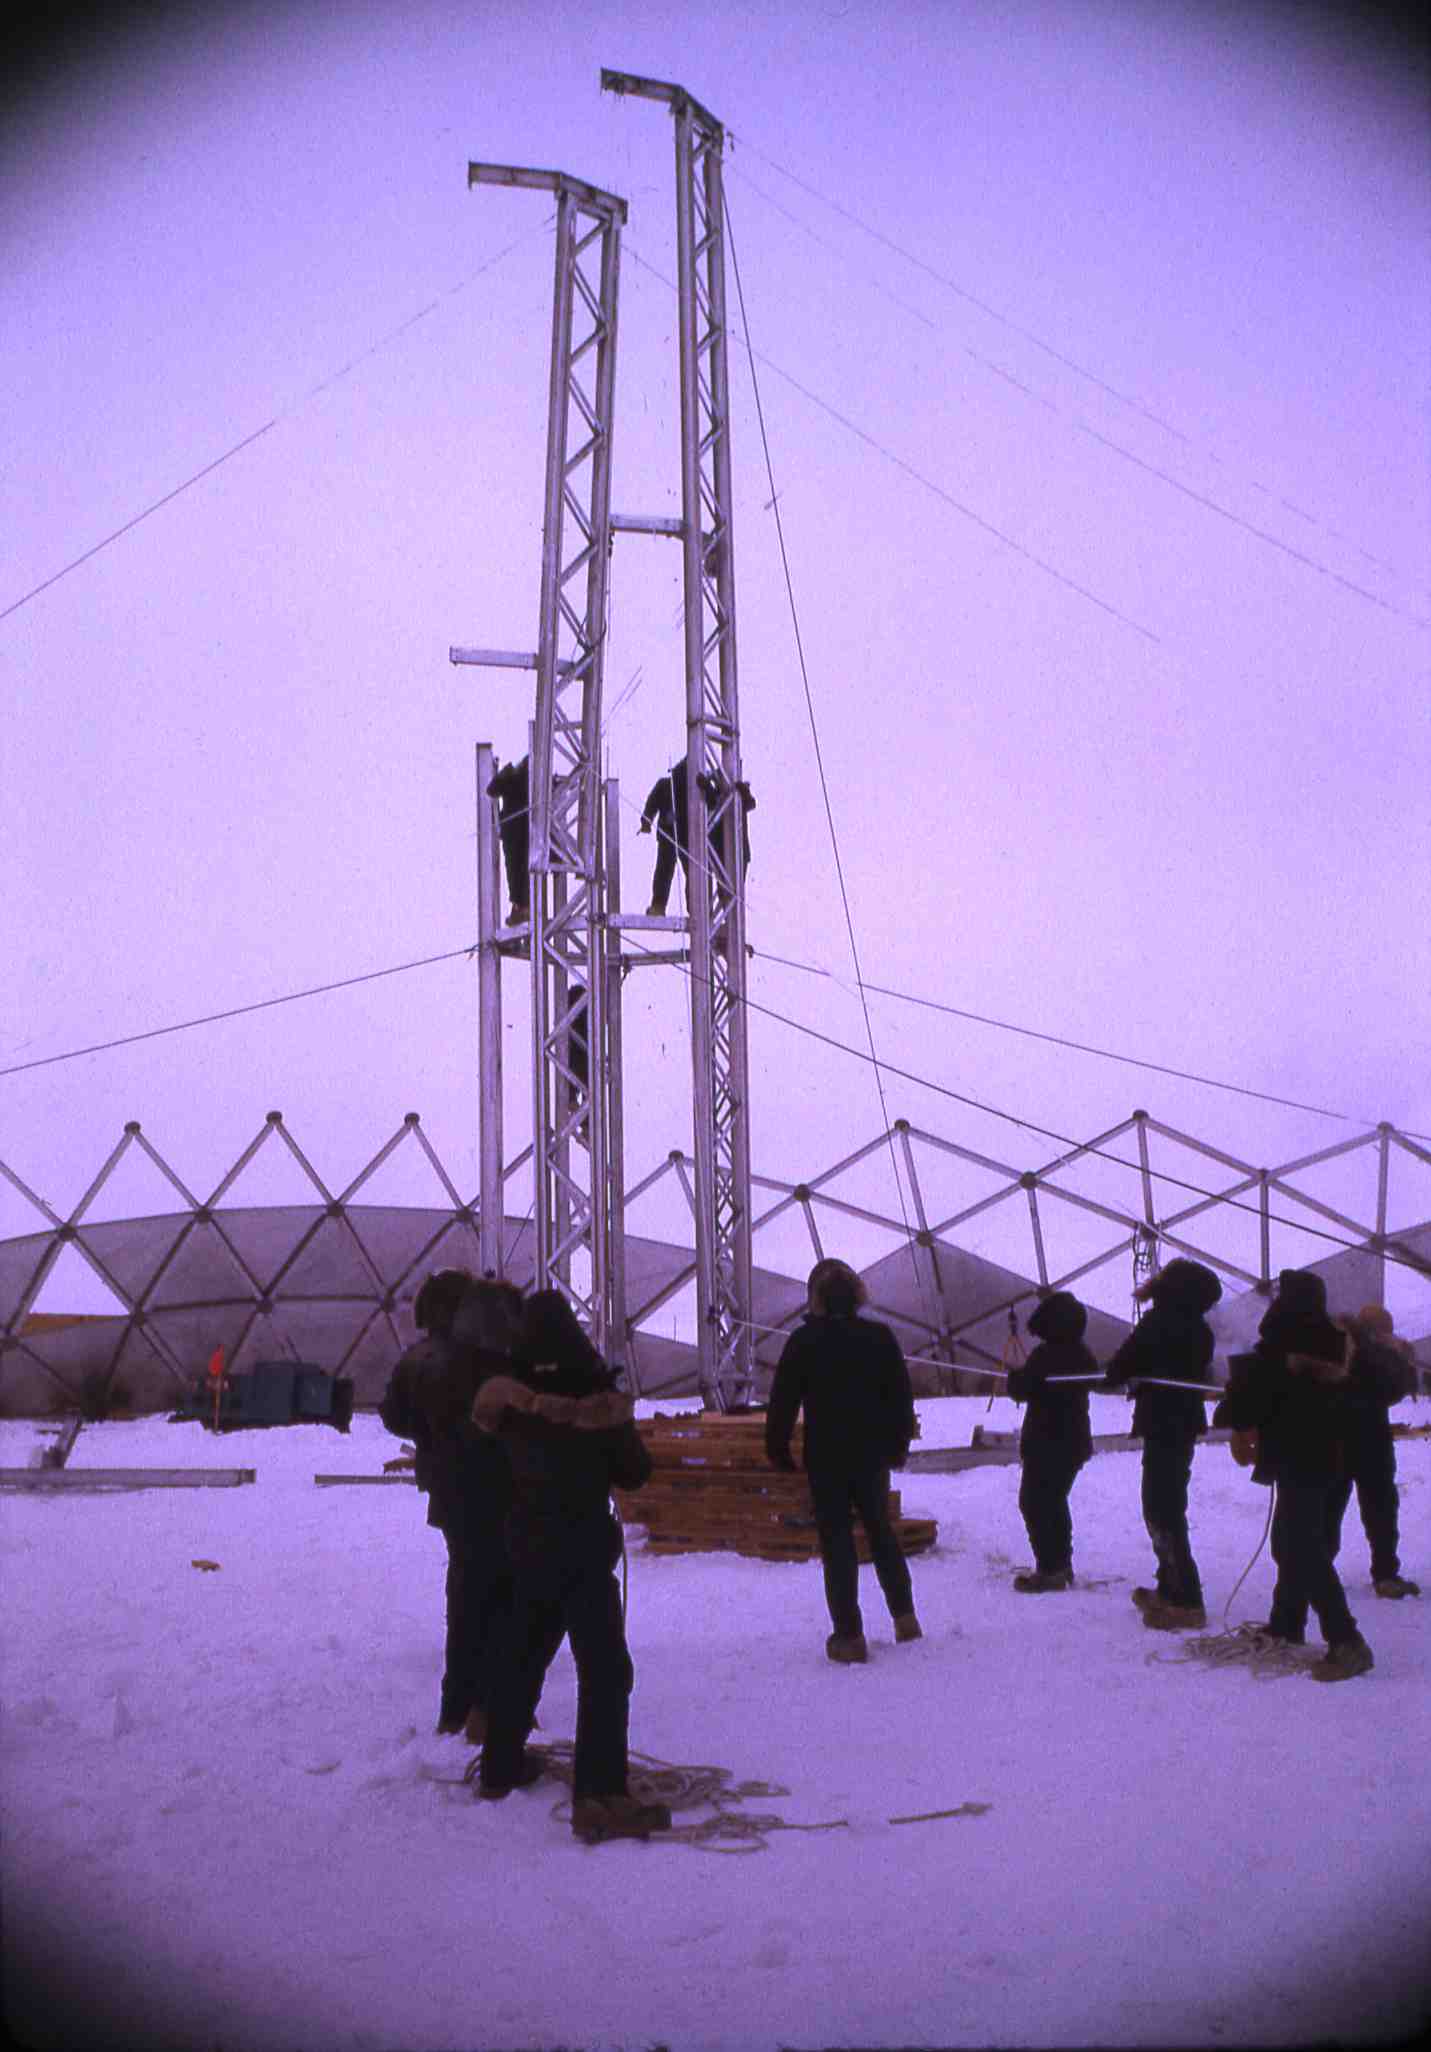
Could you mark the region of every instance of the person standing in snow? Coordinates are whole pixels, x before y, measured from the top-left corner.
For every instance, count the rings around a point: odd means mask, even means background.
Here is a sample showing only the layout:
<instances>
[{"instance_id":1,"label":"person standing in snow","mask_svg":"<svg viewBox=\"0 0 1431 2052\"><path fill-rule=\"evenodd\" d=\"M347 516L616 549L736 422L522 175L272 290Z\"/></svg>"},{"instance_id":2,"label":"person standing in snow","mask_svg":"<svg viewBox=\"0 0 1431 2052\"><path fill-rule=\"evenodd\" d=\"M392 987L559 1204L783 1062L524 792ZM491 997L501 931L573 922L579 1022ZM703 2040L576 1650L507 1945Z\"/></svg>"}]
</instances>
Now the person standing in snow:
<instances>
[{"instance_id":1,"label":"person standing in snow","mask_svg":"<svg viewBox=\"0 0 1431 2052\"><path fill-rule=\"evenodd\" d=\"M1373 1669L1373 1656L1350 1611L1334 1562L1334 1498L1345 1475L1351 1422L1350 1335L1329 1318L1324 1280L1310 1271L1285 1270L1279 1276L1276 1297L1261 1322L1255 1351L1231 1357L1229 1385L1215 1412L1213 1421L1251 1439L1253 1481L1276 1485L1270 1544L1277 1571L1267 1638L1285 1643L1303 1644L1309 1607L1316 1612L1328 1650L1311 1672L1321 1682L1353 1678Z\"/></svg>"},{"instance_id":2,"label":"person standing in snow","mask_svg":"<svg viewBox=\"0 0 1431 2052\"><path fill-rule=\"evenodd\" d=\"M1134 1587L1132 1597L1148 1627L1161 1630L1203 1629L1207 1623L1200 1577L1191 1548L1188 1518L1188 1492L1196 1441L1206 1432L1206 1398L1218 1394L1210 1374L1215 1339L1203 1316L1222 1296L1218 1276L1199 1262L1177 1257L1137 1292L1152 1303L1107 1366L1106 1387L1134 1392L1133 1434L1143 1440L1141 1499L1144 1521L1157 1560L1155 1587Z\"/></svg>"},{"instance_id":3,"label":"person standing in snow","mask_svg":"<svg viewBox=\"0 0 1431 2052\"><path fill-rule=\"evenodd\" d=\"M1070 1292L1057 1291L1043 1298L1027 1321L1027 1329L1039 1342L1026 1362L1008 1370L1007 1394L1027 1406L1020 1437L1021 1478L1019 1504L1034 1554L1034 1572L1016 1574L1013 1587L1021 1593L1063 1592L1072 1586L1072 1525L1068 1501L1073 1483L1092 1452L1088 1393L1099 1372L1095 1359L1082 1340L1088 1322L1085 1306Z\"/></svg>"},{"instance_id":4,"label":"person standing in snow","mask_svg":"<svg viewBox=\"0 0 1431 2052\"><path fill-rule=\"evenodd\" d=\"M1399 1554L1399 1494L1396 1478L1396 1454L1389 1410L1412 1392L1415 1369L1402 1343L1396 1341L1392 1314L1379 1304L1367 1304L1347 1324L1353 1344L1347 1394L1346 1472L1332 1493L1333 1558L1339 1552L1342 1524L1354 1487L1360 1517L1370 1548L1373 1589L1377 1597L1396 1600L1420 1595L1420 1586L1402 1575Z\"/></svg>"},{"instance_id":5,"label":"person standing in snow","mask_svg":"<svg viewBox=\"0 0 1431 2052\"><path fill-rule=\"evenodd\" d=\"M861 1278L844 1262L825 1258L814 1266L807 1281L807 1317L785 1344L771 1387L765 1430L766 1457L777 1468L794 1471L790 1442L798 1415L804 1415L803 1456L820 1543L826 1597L832 1628L826 1642L827 1657L839 1663L863 1663L869 1658L858 1595L858 1565L852 1519L858 1512L898 1642L922 1637L913 1599L910 1569L888 1515L890 1469L904 1466L918 1428L909 1376L898 1341L888 1325L856 1315L867 1296Z\"/></svg>"},{"instance_id":6,"label":"person standing in snow","mask_svg":"<svg viewBox=\"0 0 1431 2052\"><path fill-rule=\"evenodd\" d=\"M584 1841L646 1836L671 1824L668 1807L634 1799L628 1791L629 1702L634 1680L616 1575L623 1539L610 1500L612 1488L638 1489L651 1474L651 1458L635 1429L631 1399L622 1394L559 1290L535 1291L525 1303L519 1342L506 1373L486 1380L477 1392L473 1421L499 1447L510 1469L511 1494L505 1532L514 1577L514 1596L481 1759L478 1793L493 1801L535 1781L544 1769L541 1756L527 1747L546 1674L565 1636L570 1641L578 1688L573 1774L572 1831Z\"/></svg>"},{"instance_id":7,"label":"person standing in snow","mask_svg":"<svg viewBox=\"0 0 1431 2052\"><path fill-rule=\"evenodd\" d=\"M463 1731L474 1746L484 1735L496 1646L511 1600L511 1576L504 1535L508 1487L507 1466L496 1450L471 1427L470 1410L480 1380L504 1365L520 1311L520 1293L505 1283L477 1282L468 1271L452 1269L429 1275L417 1294L413 1314L423 1337L400 1357L378 1411L389 1431L414 1442L416 1486L428 1497L427 1523L442 1532L447 1551L445 1657L437 1730L445 1735Z\"/></svg>"}]
</instances>

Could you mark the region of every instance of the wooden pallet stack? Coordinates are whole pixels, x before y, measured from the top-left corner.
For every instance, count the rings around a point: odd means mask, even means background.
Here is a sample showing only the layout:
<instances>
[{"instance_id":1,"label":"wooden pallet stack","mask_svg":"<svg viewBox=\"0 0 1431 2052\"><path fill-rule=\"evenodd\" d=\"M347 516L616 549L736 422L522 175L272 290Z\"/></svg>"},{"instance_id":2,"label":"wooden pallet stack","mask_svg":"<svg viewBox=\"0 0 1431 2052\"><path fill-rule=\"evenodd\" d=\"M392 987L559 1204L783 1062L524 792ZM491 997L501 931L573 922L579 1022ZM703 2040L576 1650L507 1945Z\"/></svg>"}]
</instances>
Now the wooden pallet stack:
<instances>
[{"instance_id":1,"label":"wooden pallet stack","mask_svg":"<svg viewBox=\"0 0 1431 2052\"><path fill-rule=\"evenodd\" d=\"M764 1457L764 1411L723 1414L704 1411L672 1415L659 1414L638 1427L653 1460L653 1477L639 1493L617 1493L623 1520L647 1531L647 1551L658 1554L724 1550L764 1559L796 1561L818 1558L819 1546L804 1474L773 1470ZM932 1547L938 1534L935 1519L903 1516L898 1490L890 1491L890 1513L903 1550L909 1555ZM858 1518L855 1525L858 1556L866 1564L870 1557ZM798 1462L801 1444L798 1428L791 1448Z\"/></svg>"}]
</instances>

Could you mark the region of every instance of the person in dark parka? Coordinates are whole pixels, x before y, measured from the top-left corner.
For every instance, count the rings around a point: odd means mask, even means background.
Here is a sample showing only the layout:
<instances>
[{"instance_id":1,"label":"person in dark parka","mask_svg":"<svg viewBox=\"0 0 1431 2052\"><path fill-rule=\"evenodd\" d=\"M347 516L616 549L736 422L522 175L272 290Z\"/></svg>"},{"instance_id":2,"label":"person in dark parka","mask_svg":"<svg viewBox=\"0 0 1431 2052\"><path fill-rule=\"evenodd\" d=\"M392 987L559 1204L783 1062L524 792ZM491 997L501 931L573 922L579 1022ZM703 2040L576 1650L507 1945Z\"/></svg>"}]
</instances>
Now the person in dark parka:
<instances>
[{"instance_id":1,"label":"person in dark parka","mask_svg":"<svg viewBox=\"0 0 1431 2052\"><path fill-rule=\"evenodd\" d=\"M689 886L689 824L688 769L687 760L683 757L653 784L644 804L639 832L656 831L657 847L648 916L665 916L678 854Z\"/></svg>"},{"instance_id":2,"label":"person in dark parka","mask_svg":"<svg viewBox=\"0 0 1431 2052\"><path fill-rule=\"evenodd\" d=\"M1082 1340L1088 1322L1085 1306L1070 1292L1056 1291L1042 1300L1027 1321L1027 1329L1039 1342L1024 1364L1009 1369L1007 1394L1027 1406L1020 1437L1021 1478L1019 1504L1034 1554L1035 1571L1014 1576L1014 1588L1022 1593L1061 1591L1072 1587L1072 1522L1068 1504L1073 1483L1092 1452L1088 1390L1099 1377L1097 1362Z\"/></svg>"},{"instance_id":3,"label":"person in dark parka","mask_svg":"<svg viewBox=\"0 0 1431 2052\"><path fill-rule=\"evenodd\" d=\"M909 1567L888 1516L889 1470L903 1466L918 1428L909 1376L898 1341L888 1326L856 1315L867 1294L860 1277L841 1260L821 1260L807 1278L807 1317L787 1341L776 1369L767 1410L765 1437L767 1457L778 1468L794 1471L789 1445L798 1415L804 1414L803 1455L820 1542L826 1599L833 1627L825 1648L832 1661L863 1662L868 1656L858 1596L858 1564L853 1529L854 1513L860 1517L898 1641L920 1638Z\"/></svg>"},{"instance_id":4,"label":"person in dark parka","mask_svg":"<svg viewBox=\"0 0 1431 2052\"><path fill-rule=\"evenodd\" d=\"M585 1841L645 1835L670 1826L669 1808L635 1801L628 1791L629 1701L634 1679L615 1573L623 1542L610 1499L612 1488L637 1489L651 1476L651 1459L635 1428L631 1399L621 1393L560 1291L546 1290L527 1299L518 1349L507 1374L487 1379L477 1393L473 1421L499 1445L510 1469L511 1493L505 1531L515 1585L505 1655L500 1665L480 1767L479 1793L497 1800L541 1774L540 1756L526 1750L547 1671L565 1636L569 1640L577 1674L578 1694L574 1753L572 1830Z\"/></svg>"},{"instance_id":5,"label":"person in dark parka","mask_svg":"<svg viewBox=\"0 0 1431 2052\"><path fill-rule=\"evenodd\" d=\"M1279 1275L1277 1294L1261 1323L1255 1351L1231 1357L1229 1383L1213 1419L1250 1441L1253 1481L1275 1486L1270 1545L1278 1569L1267 1636L1290 1643L1304 1643L1308 1607L1315 1611L1329 1650L1312 1672L1319 1681L1344 1680L1371 1670L1374 1659L1352 1616L1334 1562L1333 1496L1345 1475L1349 1420L1350 1337L1328 1317L1325 1284L1314 1272L1288 1270Z\"/></svg>"},{"instance_id":6,"label":"person in dark parka","mask_svg":"<svg viewBox=\"0 0 1431 2052\"><path fill-rule=\"evenodd\" d=\"M690 842L688 765L684 756L656 781L646 799L638 831L656 831L658 843L648 916L665 916L678 855L689 899L689 858ZM740 780L735 789L741 812L743 857L746 869L750 863L750 842L746 819L756 802L748 784ZM708 806L717 807L724 787L717 777L704 773L697 779ZM711 846L721 870L725 867L724 821L711 829Z\"/></svg>"},{"instance_id":7,"label":"person in dark parka","mask_svg":"<svg viewBox=\"0 0 1431 2052\"><path fill-rule=\"evenodd\" d=\"M1133 1434L1143 1440L1141 1500L1144 1520L1157 1562L1154 1588L1136 1587L1131 1594L1149 1628L1165 1630L1202 1629L1206 1624L1202 1585L1191 1547L1188 1519L1188 1492L1196 1441L1206 1432L1206 1398L1218 1394L1210 1374L1215 1341L1204 1315L1222 1296L1218 1277L1202 1264L1179 1256L1143 1285L1138 1294L1152 1303L1107 1366L1107 1387L1134 1389Z\"/></svg>"},{"instance_id":8,"label":"person in dark parka","mask_svg":"<svg viewBox=\"0 0 1431 2052\"><path fill-rule=\"evenodd\" d=\"M488 1707L495 1650L511 1600L511 1577L504 1536L508 1489L507 1465L498 1452L471 1426L470 1409L481 1379L505 1366L506 1350L514 1336L521 1297L509 1284L476 1282L466 1270L445 1270L428 1277L417 1294L413 1315L424 1336L400 1358L378 1411L387 1429L415 1444L415 1481L428 1500L427 1523L441 1531L447 1548L445 1660L437 1729L444 1734L465 1730L471 1743L481 1743Z\"/></svg>"},{"instance_id":9,"label":"person in dark parka","mask_svg":"<svg viewBox=\"0 0 1431 2052\"><path fill-rule=\"evenodd\" d=\"M521 924L530 917L529 835L529 758L525 756L498 770L487 786L487 796L497 798L499 814L499 832L510 900L509 925Z\"/></svg>"},{"instance_id":10,"label":"person in dark parka","mask_svg":"<svg viewBox=\"0 0 1431 2052\"><path fill-rule=\"evenodd\" d=\"M1415 1367L1395 1337L1392 1314L1379 1304L1367 1304L1347 1324L1353 1344L1347 1392L1346 1474L1334 1490L1330 1508L1333 1525L1333 1558L1339 1550L1343 1519L1354 1487L1360 1517L1370 1548L1373 1589L1378 1598L1397 1599L1420 1595L1420 1585L1402 1575L1399 1554L1399 1496L1390 1408L1412 1393Z\"/></svg>"}]
</instances>

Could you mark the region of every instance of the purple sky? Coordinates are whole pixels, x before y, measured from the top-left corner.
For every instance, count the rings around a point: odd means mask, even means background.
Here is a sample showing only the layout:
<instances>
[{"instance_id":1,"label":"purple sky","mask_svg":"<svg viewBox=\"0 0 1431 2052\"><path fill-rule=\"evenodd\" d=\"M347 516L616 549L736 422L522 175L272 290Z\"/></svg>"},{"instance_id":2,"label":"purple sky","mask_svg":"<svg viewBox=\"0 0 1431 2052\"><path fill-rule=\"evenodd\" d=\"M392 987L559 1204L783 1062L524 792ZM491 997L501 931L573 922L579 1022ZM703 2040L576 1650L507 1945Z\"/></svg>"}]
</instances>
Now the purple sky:
<instances>
[{"instance_id":1,"label":"purple sky","mask_svg":"<svg viewBox=\"0 0 1431 2052\"><path fill-rule=\"evenodd\" d=\"M4 110L0 387L6 394L0 660L6 707L0 864L10 937L0 1067L468 944L474 937L472 743L522 752L531 679L450 667L451 642L534 647L552 239L538 195L465 189L467 157L565 169L626 196L614 505L670 513L678 494L669 117L598 91L602 64L683 82L731 128L727 188L816 714L866 978L927 998L1351 1114L1352 1125L1275 1108L875 999L875 1041L885 1059L1058 1132L1087 1137L1140 1104L1253 1160L1282 1161L1384 1118L1429 1131L1431 472L1426 381L1431 231L1425 44L1318 9L1150 5L489 7L419 4L177 11L37 45ZM414 1107L461 1182L476 1183L474 977L460 961L189 1034L0 1078L0 1157L67 1210L130 1117L205 1191L277 1105L329 1181L342 1183ZM843 988L757 958L751 997L856 1045L862 1037L746 365L736 369L736 553L745 767L758 796L748 929L757 950L833 969ZM610 761L628 804L627 903L644 902L651 843L635 841L635 807L681 743L678 561L668 543L617 544L607 687ZM883 1126L871 1070L756 1018L756 1165L778 1176L812 1175ZM628 1162L635 1177L688 1139L685 985L647 971L628 985ZM1057 1145L895 1080L887 1110L1028 1167ZM25 604L26 594L258 429L251 446ZM513 1116L525 1101L524 1006L512 980ZM0 1234L31 1221L0 1192ZM152 1208L138 1182L113 1207Z\"/></svg>"}]
</instances>

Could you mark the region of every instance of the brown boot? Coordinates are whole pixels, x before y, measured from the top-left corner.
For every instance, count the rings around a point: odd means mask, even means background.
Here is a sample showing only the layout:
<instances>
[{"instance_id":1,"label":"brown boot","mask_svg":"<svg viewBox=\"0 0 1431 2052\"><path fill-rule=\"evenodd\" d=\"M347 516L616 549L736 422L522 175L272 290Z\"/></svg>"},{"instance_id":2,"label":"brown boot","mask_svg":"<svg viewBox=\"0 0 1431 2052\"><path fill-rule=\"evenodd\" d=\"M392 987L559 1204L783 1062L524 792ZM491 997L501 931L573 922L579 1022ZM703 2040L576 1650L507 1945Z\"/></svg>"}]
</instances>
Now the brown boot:
<instances>
[{"instance_id":1,"label":"brown boot","mask_svg":"<svg viewBox=\"0 0 1431 2052\"><path fill-rule=\"evenodd\" d=\"M1370 1648L1359 1633L1328 1648L1326 1655L1311 1668L1312 1678L1324 1682L1333 1682L1352 1678L1373 1670L1374 1660Z\"/></svg>"},{"instance_id":2,"label":"brown boot","mask_svg":"<svg viewBox=\"0 0 1431 2052\"><path fill-rule=\"evenodd\" d=\"M1200 1605L1176 1605L1163 1600L1142 1607L1144 1625L1151 1629L1165 1631L1202 1630L1207 1627L1206 1609Z\"/></svg>"},{"instance_id":3,"label":"brown boot","mask_svg":"<svg viewBox=\"0 0 1431 2052\"><path fill-rule=\"evenodd\" d=\"M667 1805L659 1803L644 1803L628 1794L602 1797L583 1797L573 1800L571 1823L573 1835L590 1845L616 1838L646 1839L655 1832L668 1830L671 1826L671 1811Z\"/></svg>"},{"instance_id":4,"label":"brown boot","mask_svg":"<svg viewBox=\"0 0 1431 2052\"><path fill-rule=\"evenodd\" d=\"M845 1635L833 1633L827 1637L825 1649L829 1660L842 1664L862 1664L868 1661L868 1649L866 1640L862 1632Z\"/></svg>"},{"instance_id":5,"label":"brown boot","mask_svg":"<svg viewBox=\"0 0 1431 2052\"><path fill-rule=\"evenodd\" d=\"M917 1615L912 1610L893 1619L895 1638L897 1643L905 1643L920 1639L923 1635Z\"/></svg>"}]
</instances>

